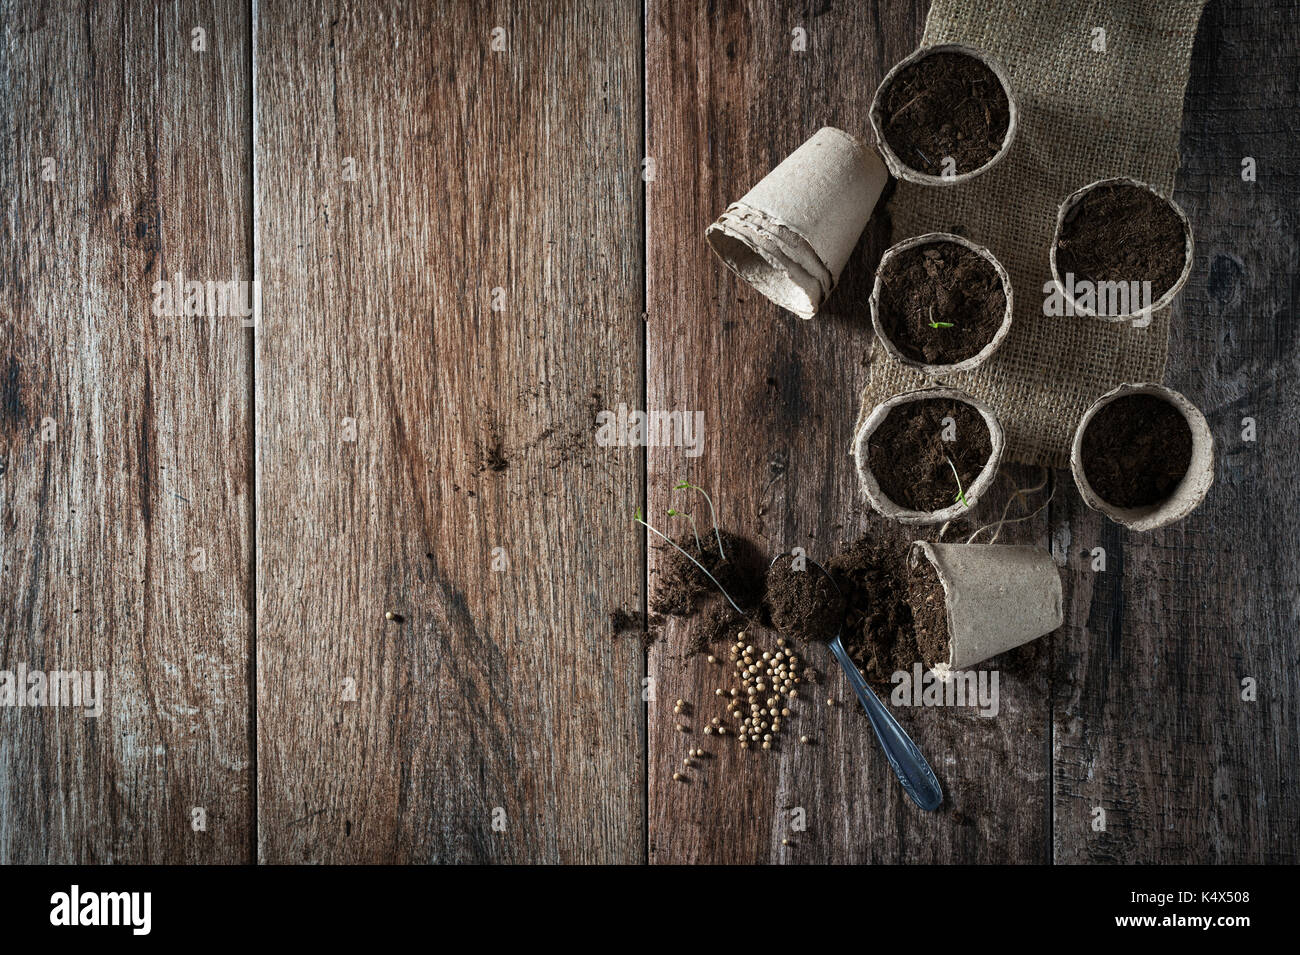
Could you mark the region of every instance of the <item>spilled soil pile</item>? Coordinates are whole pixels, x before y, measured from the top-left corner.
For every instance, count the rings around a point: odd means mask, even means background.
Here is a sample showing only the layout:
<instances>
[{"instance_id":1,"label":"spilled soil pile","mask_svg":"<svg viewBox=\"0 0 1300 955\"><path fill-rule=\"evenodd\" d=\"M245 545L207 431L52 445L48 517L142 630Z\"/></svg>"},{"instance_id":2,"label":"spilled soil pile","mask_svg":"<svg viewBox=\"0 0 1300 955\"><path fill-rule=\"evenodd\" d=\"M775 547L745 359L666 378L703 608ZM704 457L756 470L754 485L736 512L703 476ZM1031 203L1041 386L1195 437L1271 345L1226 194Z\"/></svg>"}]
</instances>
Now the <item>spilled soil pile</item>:
<instances>
[{"instance_id":1,"label":"spilled soil pile","mask_svg":"<svg viewBox=\"0 0 1300 955\"><path fill-rule=\"evenodd\" d=\"M913 664L921 658L915 637L912 612L908 602L908 574L905 549L862 538L828 561L826 566L845 596L846 605L843 629L843 642L848 653L870 682L879 684L888 683L891 675L898 670L911 671Z\"/></svg>"},{"instance_id":2,"label":"spilled soil pile","mask_svg":"<svg viewBox=\"0 0 1300 955\"><path fill-rule=\"evenodd\" d=\"M721 531L722 552L716 534L700 535L698 542L694 534L689 532L674 539L675 543L703 566L743 609L755 606L761 596L763 575L761 558L753 544L744 537ZM718 594L718 588L698 566L676 549L662 544L658 585L650 601L650 610L662 614L689 616L696 611L705 597Z\"/></svg>"},{"instance_id":3,"label":"spilled soil pile","mask_svg":"<svg viewBox=\"0 0 1300 955\"><path fill-rule=\"evenodd\" d=\"M950 635L944 590L936 569L930 561L923 556L919 556L909 576L908 589L908 601L912 612L916 644L920 655L919 659L929 668L948 662Z\"/></svg>"}]
</instances>

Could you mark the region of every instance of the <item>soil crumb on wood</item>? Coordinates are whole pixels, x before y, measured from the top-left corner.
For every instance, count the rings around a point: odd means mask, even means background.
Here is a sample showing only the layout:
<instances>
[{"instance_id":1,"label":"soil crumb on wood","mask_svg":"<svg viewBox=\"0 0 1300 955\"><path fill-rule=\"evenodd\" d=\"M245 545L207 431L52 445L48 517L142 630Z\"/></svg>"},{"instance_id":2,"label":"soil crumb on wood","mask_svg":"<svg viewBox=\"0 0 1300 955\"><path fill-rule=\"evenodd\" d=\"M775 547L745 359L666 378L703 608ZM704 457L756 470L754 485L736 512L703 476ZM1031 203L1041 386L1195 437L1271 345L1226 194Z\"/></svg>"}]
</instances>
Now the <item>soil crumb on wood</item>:
<instances>
[{"instance_id":1,"label":"soil crumb on wood","mask_svg":"<svg viewBox=\"0 0 1300 955\"><path fill-rule=\"evenodd\" d=\"M951 398L929 398L909 402L893 407L868 441L868 462L884 494L897 504L916 511L934 511L959 503L959 493L968 491L987 463L993 448L988 428L980 413L969 404ZM945 441L944 418L951 418L954 425L946 434L955 440Z\"/></svg>"},{"instance_id":2,"label":"soil crumb on wood","mask_svg":"<svg viewBox=\"0 0 1300 955\"><path fill-rule=\"evenodd\" d=\"M871 683L888 684L895 671L909 671L921 657L916 641L912 612L908 602L908 574L905 549L861 538L825 564L846 598L846 606L843 627L843 641L847 652Z\"/></svg>"},{"instance_id":3,"label":"soil crumb on wood","mask_svg":"<svg viewBox=\"0 0 1300 955\"><path fill-rule=\"evenodd\" d=\"M830 641L840 629L844 615L844 601L831 578L815 565L806 562L801 569L795 569L794 558L786 555L775 562L767 574L765 605L772 624L782 635L802 640Z\"/></svg>"},{"instance_id":4,"label":"soil crumb on wood","mask_svg":"<svg viewBox=\"0 0 1300 955\"><path fill-rule=\"evenodd\" d=\"M936 569L928 559L919 555L909 576L908 601L913 615L916 644L922 661L928 669L940 664L946 664L949 659L950 635L944 589Z\"/></svg>"},{"instance_id":5,"label":"soil crumb on wood","mask_svg":"<svg viewBox=\"0 0 1300 955\"><path fill-rule=\"evenodd\" d=\"M1129 508L1150 506L1169 498L1190 466L1193 440L1189 425L1179 410L1161 397L1147 394L1132 394L1118 398L1101 409L1090 421L1082 440L1082 465L1088 482L1102 499L1111 505Z\"/></svg>"},{"instance_id":6,"label":"soil crumb on wood","mask_svg":"<svg viewBox=\"0 0 1300 955\"><path fill-rule=\"evenodd\" d=\"M761 595L762 584L761 561L753 544L744 537L721 531L722 552L720 556L717 536L713 533L699 535L698 545L694 533L688 532L674 539L675 543L703 565L732 598L743 608L754 606ZM650 603L651 610L657 613L688 617L698 609L706 595L717 593L717 586L690 560L674 547L660 545L661 561L658 584Z\"/></svg>"},{"instance_id":7,"label":"soil crumb on wood","mask_svg":"<svg viewBox=\"0 0 1300 955\"><path fill-rule=\"evenodd\" d=\"M718 598L703 611L699 615L693 627L686 655L687 659L700 654L706 654L724 643L734 639L735 635L751 624L750 620L736 612L724 598Z\"/></svg>"},{"instance_id":8,"label":"soil crumb on wood","mask_svg":"<svg viewBox=\"0 0 1300 955\"><path fill-rule=\"evenodd\" d=\"M951 157L957 174L978 170L1001 150L1010 124L1009 100L996 75L978 59L959 52L940 52L924 57L900 71L882 94L882 134L896 155L911 168L934 176L945 174L944 158Z\"/></svg>"},{"instance_id":9,"label":"soil crumb on wood","mask_svg":"<svg viewBox=\"0 0 1300 955\"><path fill-rule=\"evenodd\" d=\"M954 364L977 355L994 337L1005 319L1006 297L1002 282L991 262L973 250L954 242L938 242L908 249L891 258L880 272L880 292L877 312L883 332L906 358L934 365Z\"/></svg>"},{"instance_id":10,"label":"soil crumb on wood","mask_svg":"<svg viewBox=\"0 0 1300 955\"><path fill-rule=\"evenodd\" d=\"M644 615L637 611L628 611L620 608L610 612L610 625L612 634L615 639L625 634L635 633L640 635L643 647L647 648L654 644L662 633L663 618L656 614Z\"/></svg>"},{"instance_id":11,"label":"soil crumb on wood","mask_svg":"<svg viewBox=\"0 0 1300 955\"><path fill-rule=\"evenodd\" d=\"M1057 244L1057 268L1063 280L1067 274L1074 274L1075 281L1106 282L1151 282L1151 303L1155 302L1177 282L1186 264L1186 233L1183 221L1169 204L1145 188L1123 183L1112 183L1093 189L1070 211L1062 225ZM1103 303L1098 302L1097 311L1103 313Z\"/></svg>"}]
</instances>

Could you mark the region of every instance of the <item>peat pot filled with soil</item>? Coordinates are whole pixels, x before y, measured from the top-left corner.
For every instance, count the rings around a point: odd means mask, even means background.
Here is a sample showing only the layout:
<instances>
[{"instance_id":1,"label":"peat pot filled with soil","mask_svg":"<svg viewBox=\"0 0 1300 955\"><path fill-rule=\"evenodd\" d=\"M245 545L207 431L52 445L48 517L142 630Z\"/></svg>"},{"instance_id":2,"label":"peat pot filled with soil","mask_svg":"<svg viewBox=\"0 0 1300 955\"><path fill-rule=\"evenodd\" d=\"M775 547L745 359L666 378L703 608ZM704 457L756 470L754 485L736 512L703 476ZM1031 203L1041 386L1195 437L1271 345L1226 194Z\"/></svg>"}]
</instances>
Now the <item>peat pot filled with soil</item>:
<instances>
[{"instance_id":1,"label":"peat pot filled with soil","mask_svg":"<svg viewBox=\"0 0 1300 955\"><path fill-rule=\"evenodd\" d=\"M909 558L908 603L912 612L918 650L925 666L944 675L953 670L962 670L1056 630L1063 623L1063 597L1059 569L1048 551L1039 547L990 544L949 544L918 542L914 544Z\"/></svg>"},{"instance_id":2,"label":"peat pot filled with soil","mask_svg":"<svg viewBox=\"0 0 1300 955\"><path fill-rule=\"evenodd\" d=\"M930 233L902 241L886 251L877 270L870 302L873 326L887 352L899 362L934 376L973 369L990 357L1010 332L1012 317L1012 293L1010 277L989 250L957 235Z\"/></svg>"},{"instance_id":3,"label":"peat pot filled with soil","mask_svg":"<svg viewBox=\"0 0 1300 955\"><path fill-rule=\"evenodd\" d=\"M1074 435L1071 452L1071 471L1084 503L1132 530L1147 531L1181 520L1201 504L1213 481L1213 439L1203 414L1180 394L1157 383L1123 384L1100 398L1084 414Z\"/></svg>"},{"instance_id":4,"label":"peat pot filled with soil","mask_svg":"<svg viewBox=\"0 0 1300 955\"><path fill-rule=\"evenodd\" d=\"M925 185L949 185L965 182L992 167L1007 154L1017 129L1017 108L1007 76L1001 66L979 50L956 43L918 49L891 69L876 92L870 111L870 120L889 172L898 178Z\"/></svg>"},{"instance_id":5,"label":"peat pot filled with soil","mask_svg":"<svg viewBox=\"0 0 1300 955\"><path fill-rule=\"evenodd\" d=\"M1124 177L1097 181L1070 195L1061 205L1050 255L1051 273L1065 312L1115 322L1127 321L1167 306L1182 288L1190 272L1193 254L1192 230L1185 214L1175 203L1145 183Z\"/></svg>"},{"instance_id":6,"label":"peat pot filled with soil","mask_svg":"<svg viewBox=\"0 0 1300 955\"><path fill-rule=\"evenodd\" d=\"M956 389L936 388L897 395L874 407L854 438L854 454L862 489L875 511L906 524L939 523L963 516L975 508L980 497L994 480L1004 447L1004 431L987 405Z\"/></svg>"}]
</instances>

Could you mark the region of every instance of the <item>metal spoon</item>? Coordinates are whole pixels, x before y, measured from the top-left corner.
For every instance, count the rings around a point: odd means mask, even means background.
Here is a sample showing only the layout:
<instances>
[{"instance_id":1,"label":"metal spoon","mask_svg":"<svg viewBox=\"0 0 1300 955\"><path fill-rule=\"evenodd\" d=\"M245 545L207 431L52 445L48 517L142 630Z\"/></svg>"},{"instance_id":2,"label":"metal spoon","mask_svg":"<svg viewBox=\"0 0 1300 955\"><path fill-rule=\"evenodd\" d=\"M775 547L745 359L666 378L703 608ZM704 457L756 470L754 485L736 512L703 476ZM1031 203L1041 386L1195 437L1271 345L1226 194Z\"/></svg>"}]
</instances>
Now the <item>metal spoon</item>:
<instances>
[{"instance_id":1,"label":"metal spoon","mask_svg":"<svg viewBox=\"0 0 1300 955\"><path fill-rule=\"evenodd\" d=\"M924 811L933 811L943 802L943 793L937 778L917 746L871 689L850 657L842 643L842 625L828 645L866 712L875 734L891 766L908 796ZM806 562L818 568L832 584L843 600L843 595L832 575L821 565L810 558L803 557ZM782 557L791 556L788 552L774 558L768 570Z\"/></svg>"}]
</instances>

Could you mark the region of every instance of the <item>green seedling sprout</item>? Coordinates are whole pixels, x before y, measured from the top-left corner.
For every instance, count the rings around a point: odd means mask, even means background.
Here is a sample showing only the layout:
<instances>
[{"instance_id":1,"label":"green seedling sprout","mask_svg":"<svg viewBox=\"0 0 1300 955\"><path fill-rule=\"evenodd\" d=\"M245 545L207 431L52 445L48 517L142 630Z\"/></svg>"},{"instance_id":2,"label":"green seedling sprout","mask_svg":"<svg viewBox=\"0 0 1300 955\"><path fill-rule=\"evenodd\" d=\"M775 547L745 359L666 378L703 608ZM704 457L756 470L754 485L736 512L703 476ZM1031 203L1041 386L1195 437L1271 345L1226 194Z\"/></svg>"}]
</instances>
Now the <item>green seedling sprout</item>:
<instances>
[{"instance_id":1,"label":"green seedling sprout","mask_svg":"<svg viewBox=\"0 0 1300 955\"><path fill-rule=\"evenodd\" d=\"M712 522L719 549L720 560L726 560L718 526L715 509L711 498L704 489L684 480L674 486L674 490L680 490L689 489L697 491L705 497L709 505Z\"/></svg>"},{"instance_id":2,"label":"green seedling sprout","mask_svg":"<svg viewBox=\"0 0 1300 955\"><path fill-rule=\"evenodd\" d=\"M958 487L958 493L954 499L954 503L960 503L969 508L970 504L966 497L956 468L950 457L946 455L944 455L951 468Z\"/></svg>"},{"instance_id":3,"label":"green seedling sprout","mask_svg":"<svg viewBox=\"0 0 1300 955\"><path fill-rule=\"evenodd\" d=\"M681 512L675 509L671 508L666 512L670 516L683 516L690 522L696 542L698 552L703 552L702 544L699 537L697 528L693 516L688 513Z\"/></svg>"},{"instance_id":4,"label":"green seedling sprout","mask_svg":"<svg viewBox=\"0 0 1300 955\"><path fill-rule=\"evenodd\" d=\"M639 506L634 515L634 520L644 526L663 540L697 566L718 589L732 606L742 617L746 616L744 612L725 589L711 573L697 560L664 534L648 523L643 517Z\"/></svg>"},{"instance_id":5,"label":"green seedling sprout","mask_svg":"<svg viewBox=\"0 0 1300 955\"><path fill-rule=\"evenodd\" d=\"M945 328L949 328L953 327L953 323L949 322L935 322L933 315L933 307L931 306L929 310L929 326L934 329Z\"/></svg>"}]
</instances>

